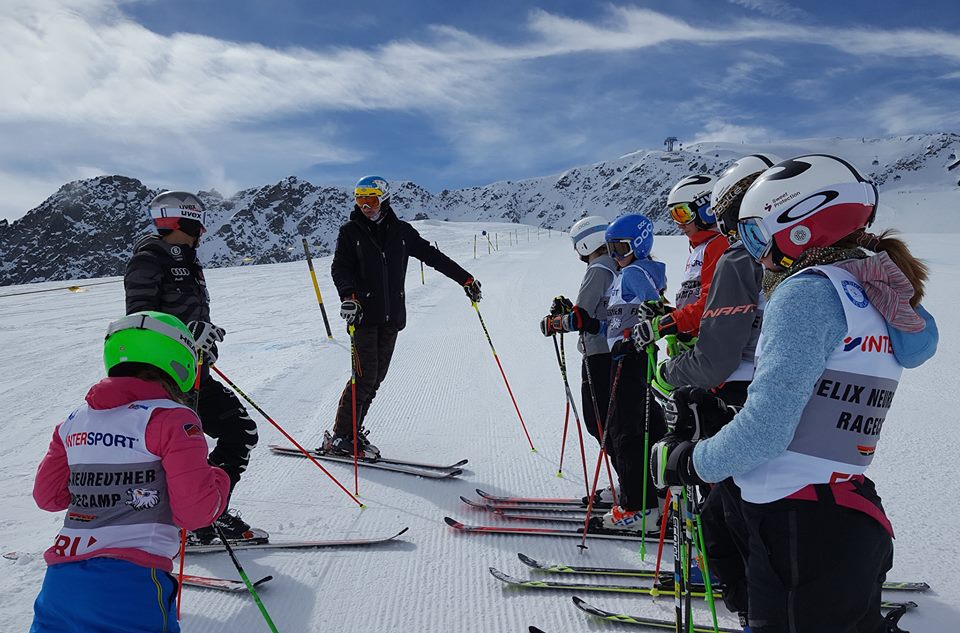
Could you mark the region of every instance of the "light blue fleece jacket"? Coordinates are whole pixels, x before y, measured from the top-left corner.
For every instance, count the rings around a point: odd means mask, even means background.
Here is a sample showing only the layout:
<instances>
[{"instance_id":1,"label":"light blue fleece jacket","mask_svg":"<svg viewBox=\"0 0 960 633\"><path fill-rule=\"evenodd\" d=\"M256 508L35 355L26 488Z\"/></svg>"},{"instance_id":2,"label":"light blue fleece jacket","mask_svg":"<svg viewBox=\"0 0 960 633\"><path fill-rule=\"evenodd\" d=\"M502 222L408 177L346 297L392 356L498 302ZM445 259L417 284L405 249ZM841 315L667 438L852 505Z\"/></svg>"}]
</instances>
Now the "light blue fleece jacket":
<instances>
[{"instance_id":1,"label":"light blue fleece jacket","mask_svg":"<svg viewBox=\"0 0 960 633\"><path fill-rule=\"evenodd\" d=\"M715 482L745 473L784 452L792 440L803 411L830 356L847 333L847 324L840 299L830 279L818 274L806 273L788 278L777 287L766 307L762 328L764 347L743 409L714 437L698 442L693 453L694 468L704 481ZM926 327L920 332L910 334L887 326L895 356L904 367L917 367L934 355L938 339L938 329L932 316L921 307L916 310L925 319Z\"/></svg>"}]
</instances>

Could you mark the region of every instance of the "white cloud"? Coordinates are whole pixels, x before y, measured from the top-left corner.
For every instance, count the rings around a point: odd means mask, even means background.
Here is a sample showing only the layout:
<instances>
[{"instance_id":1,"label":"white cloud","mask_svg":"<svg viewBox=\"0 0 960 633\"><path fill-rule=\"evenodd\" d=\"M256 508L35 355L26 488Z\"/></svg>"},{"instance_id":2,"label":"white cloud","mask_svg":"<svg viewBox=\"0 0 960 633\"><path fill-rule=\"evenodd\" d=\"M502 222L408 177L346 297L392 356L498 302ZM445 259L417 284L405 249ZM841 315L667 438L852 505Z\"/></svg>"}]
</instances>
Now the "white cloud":
<instances>
[{"instance_id":1,"label":"white cloud","mask_svg":"<svg viewBox=\"0 0 960 633\"><path fill-rule=\"evenodd\" d=\"M946 107L929 103L913 95L907 94L891 95L872 108L872 117L882 128L888 134L903 134L930 131L939 131L960 128L960 111L953 107Z\"/></svg>"},{"instance_id":2,"label":"white cloud","mask_svg":"<svg viewBox=\"0 0 960 633\"><path fill-rule=\"evenodd\" d=\"M365 156L334 129L318 130L313 136L265 129L282 118L330 112L390 110L425 115L464 158L531 162L536 154L511 147L523 123L508 119L518 113L509 105L523 95L524 62L587 53L639 51L675 41L690 45L756 42L818 44L869 60L925 56L960 62L960 36L942 31L815 28L788 23L791 6L777 0L736 0L739 4L782 20L745 20L699 25L643 8L614 6L595 21L579 20L538 10L528 16L526 40L502 44L440 24L420 41L396 40L368 49L274 48L187 33L157 34L123 16L123 0L6 0L0 7L0 84L5 88L0 104L0 129L19 129L0 146L0 171L13 172L24 152L49 165L38 181L51 182L72 171L59 165L96 163L159 179L191 172L201 186L225 187L250 175L252 182L264 182L267 171L292 170L308 164L356 162ZM776 56L744 51L728 72L728 79L751 79L784 66ZM751 135L764 130L717 121L708 122L701 134ZM554 144L559 149L578 146L586 140L574 134ZM563 117L554 112L537 112L542 127Z\"/></svg>"},{"instance_id":3,"label":"white cloud","mask_svg":"<svg viewBox=\"0 0 960 633\"><path fill-rule=\"evenodd\" d=\"M689 144L708 142L749 143L769 143L771 139L771 131L763 126L749 126L736 124L722 119L711 119L704 125L704 129L695 135Z\"/></svg>"},{"instance_id":4,"label":"white cloud","mask_svg":"<svg viewBox=\"0 0 960 633\"><path fill-rule=\"evenodd\" d=\"M806 12L781 0L728 0L729 2L761 13L772 17L787 18L794 18L808 15Z\"/></svg>"}]
</instances>

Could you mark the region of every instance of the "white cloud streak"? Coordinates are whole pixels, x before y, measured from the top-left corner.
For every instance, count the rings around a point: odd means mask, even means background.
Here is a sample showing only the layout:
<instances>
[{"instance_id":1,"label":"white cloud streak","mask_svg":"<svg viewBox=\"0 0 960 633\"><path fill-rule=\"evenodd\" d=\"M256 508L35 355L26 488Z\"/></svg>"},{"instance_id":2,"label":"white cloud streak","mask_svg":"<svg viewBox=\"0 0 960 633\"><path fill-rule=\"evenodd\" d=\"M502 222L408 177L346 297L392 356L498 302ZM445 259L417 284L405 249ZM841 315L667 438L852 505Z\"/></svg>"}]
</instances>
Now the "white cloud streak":
<instances>
[{"instance_id":1,"label":"white cloud streak","mask_svg":"<svg viewBox=\"0 0 960 633\"><path fill-rule=\"evenodd\" d=\"M519 84L525 62L571 55L639 51L671 42L698 45L765 41L820 45L868 60L929 57L960 64L960 37L953 32L913 29L889 30L812 27L771 20L742 20L724 24L697 25L654 11L633 7L611 7L596 21L578 20L538 10L529 14L527 40L503 45L451 27L435 26L423 41L395 40L371 49L345 48L330 49L274 48L186 33L158 35L122 15L123 0L7 0L0 8L0 83L5 89L0 104L0 126L64 132L50 155L91 153L93 164L118 164L117 155L135 156L157 148L146 140L180 135L196 142L172 145L165 153L195 163L200 174L224 174L228 160L251 160L261 154L276 156L278 166L352 162L363 154L341 142L332 130L308 139L293 133L258 139L268 150L241 145L255 135L247 128L288 117L321 113L387 110L426 114L442 124L454 120L486 120L488 127L468 126L444 134L463 156L496 156L509 147L509 124L497 120ZM747 54L730 71L750 75L783 63L771 55ZM791 6L775 0L739 0L740 5L783 18ZM704 133L752 133L753 128L711 122ZM0 170L10 173L15 155L30 145L9 147L0 153ZM156 156L153 172L164 173L168 159ZM896 127L894 114L889 114L890 128ZM144 157L135 166L150 162Z\"/></svg>"}]
</instances>

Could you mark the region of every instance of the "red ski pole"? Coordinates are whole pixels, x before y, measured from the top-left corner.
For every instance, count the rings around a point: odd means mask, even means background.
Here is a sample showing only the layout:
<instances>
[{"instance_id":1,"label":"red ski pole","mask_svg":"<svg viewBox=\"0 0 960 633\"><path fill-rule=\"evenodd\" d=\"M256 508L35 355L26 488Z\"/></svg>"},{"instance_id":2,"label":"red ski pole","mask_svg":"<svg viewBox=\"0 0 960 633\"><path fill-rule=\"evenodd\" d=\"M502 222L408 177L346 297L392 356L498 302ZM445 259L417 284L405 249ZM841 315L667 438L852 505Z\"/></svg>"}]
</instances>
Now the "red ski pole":
<instances>
[{"instance_id":1,"label":"red ski pole","mask_svg":"<svg viewBox=\"0 0 960 633\"><path fill-rule=\"evenodd\" d=\"M566 402L565 409L564 423L562 437L561 450L557 475L557 477L563 477L562 468L564 458L566 437L567 436L570 407L569 402Z\"/></svg>"},{"instance_id":2,"label":"red ski pole","mask_svg":"<svg viewBox=\"0 0 960 633\"><path fill-rule=\"evenodd\" d=\"M355 329L355 325L351 324L347 327L351 343L351 389L352 411L353 437L354 473L355 477L355 494L359 496L358 483L358 447L357 436L358 432L356 398L356 371L357 361L354 335Z\"/></svg>"},{"instance_id":3,"label":"red ski pole","mask_svg":"<svg viewBox=\"0 0 960 633\"><path fill-rule=\"evenodd\" d=\"M526 427L519 409L496 351L484 322L477 303L473 302L472 304L477 314L489 345L492 351L494 357L518 416L525 435L532 452L536 451Z\"/></svg>"},{"instance_id":4,"label":"red ski pole","mask_svg":"<svg viewBox=\"0 0 960 633\"><path fill-rule=\"evenodd\" d=\"M586 465L585 450L580 420L579 414L569 384L568 376L566 372L565 355L563 348L563 339L561 333L559 347L555 336L554 339L554 345L567 399L567 412L572 408L577 426L578 435L586 494L590 494L589 487L589 480ZM564 434L564 444L566 435L566 423L565 421Z\"/></svg>"},{"instance_id":5,"label":"red ski pole","mask_svg":"<svg viewBox=\"0 0 960 633\"><path fill-rule=\"evenodd\" d=\"M361 508L365 508L365 505L361 502L352 494L304 448L248 396L220 370L214 364L209 367L218 374L229 386L255 409L305 456L315 465Z\"/></svg>"}]
</instances>

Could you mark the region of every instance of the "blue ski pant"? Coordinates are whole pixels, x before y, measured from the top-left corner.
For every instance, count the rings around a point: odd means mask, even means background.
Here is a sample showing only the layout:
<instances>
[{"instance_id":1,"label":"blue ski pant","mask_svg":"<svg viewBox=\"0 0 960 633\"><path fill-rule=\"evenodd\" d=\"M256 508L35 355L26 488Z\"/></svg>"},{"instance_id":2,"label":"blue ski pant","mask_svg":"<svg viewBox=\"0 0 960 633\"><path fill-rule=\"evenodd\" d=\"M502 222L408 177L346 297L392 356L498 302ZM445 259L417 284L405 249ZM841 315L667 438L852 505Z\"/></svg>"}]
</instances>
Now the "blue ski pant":
<instances>
[{"instance_id":1,"label":"blue ski pant","mask_svg":"<svg viewBox=\"0 0 960 633\"><path fill-rule=\"evenodd\" d=\"M42 587L34 605L34 619L29 633L180 633L180 628L176 618L176 603L177 583L172 575L164 571L110 558L94 558L76 562L52 565L47 568Z\"/></svg>"}]
</instances>

